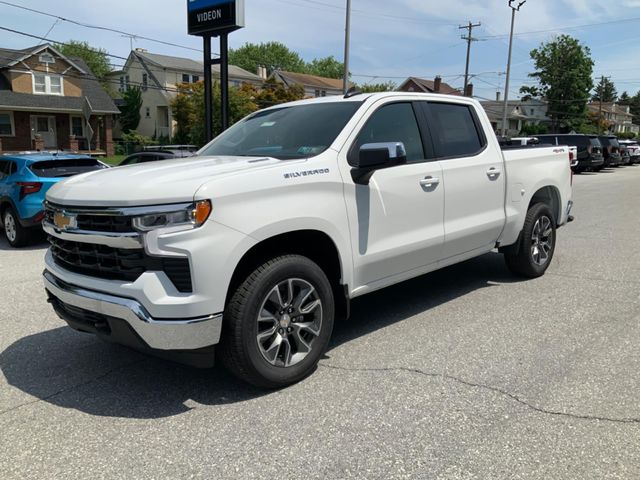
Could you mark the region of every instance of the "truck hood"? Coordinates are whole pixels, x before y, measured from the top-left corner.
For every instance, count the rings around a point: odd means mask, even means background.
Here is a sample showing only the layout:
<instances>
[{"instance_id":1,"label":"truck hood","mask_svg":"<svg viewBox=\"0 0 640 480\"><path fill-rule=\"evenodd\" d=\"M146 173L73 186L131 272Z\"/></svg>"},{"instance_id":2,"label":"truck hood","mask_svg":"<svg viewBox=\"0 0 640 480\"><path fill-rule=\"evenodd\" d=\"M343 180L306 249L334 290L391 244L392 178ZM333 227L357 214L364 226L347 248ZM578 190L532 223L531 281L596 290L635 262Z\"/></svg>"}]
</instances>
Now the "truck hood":
<instances>
[{"instance_id":1,"label":"truck hood","mask_svg":"<svg viewBox=\"0 0 640 480\"><path fill-rule=\"evenodd\" d=\"M47 192L47 200L53 203L74 206L134 206L175 203L191 201L199 187L215 177L253 169L271 168L276 165L281 165L283 161L274 158L221 156L219 157L196 157L167 160L113 168L75 176L58 183Z\"/></svg>"}]
</instances>

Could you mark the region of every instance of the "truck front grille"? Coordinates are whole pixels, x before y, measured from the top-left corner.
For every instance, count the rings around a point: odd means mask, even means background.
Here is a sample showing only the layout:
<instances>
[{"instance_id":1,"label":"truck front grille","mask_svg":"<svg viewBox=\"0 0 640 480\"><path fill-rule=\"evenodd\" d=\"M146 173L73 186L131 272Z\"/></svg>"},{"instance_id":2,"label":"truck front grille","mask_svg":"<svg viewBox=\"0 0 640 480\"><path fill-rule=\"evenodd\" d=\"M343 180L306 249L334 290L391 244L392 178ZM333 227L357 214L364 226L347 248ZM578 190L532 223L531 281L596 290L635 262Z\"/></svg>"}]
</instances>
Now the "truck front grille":
<instances>
[{"instance_id":1,"label":"truck front grille","mask_svg":"<svg viewBox=\"0 0 640 480\"><path fill-rule=\"evenodd\" d=\"M87 213L77 214L77 228L81 230L93 232L120 233L130 233L135 232L132 223L133 217L129 216L109 215L103 215ZM45 220L53 225L55 212L51 209L47 209L45 213Z\"/></svg>"},{"instance_id":2,"label":"truck front grille","mask_svg":"<svg viewBox=\"0 0 640 480\"><path fill-rule=\"evenodd\" d=\"M56 263L67 270L84 275L105 279L133 282L143 273L147 271L163 271L172 282L179 292L192 292L192 283L188 258L151 257L142 249L120 249L102 245L71 241L49 236L49 241L51 245L51 252Z\"/></svg>"}]
</instances>

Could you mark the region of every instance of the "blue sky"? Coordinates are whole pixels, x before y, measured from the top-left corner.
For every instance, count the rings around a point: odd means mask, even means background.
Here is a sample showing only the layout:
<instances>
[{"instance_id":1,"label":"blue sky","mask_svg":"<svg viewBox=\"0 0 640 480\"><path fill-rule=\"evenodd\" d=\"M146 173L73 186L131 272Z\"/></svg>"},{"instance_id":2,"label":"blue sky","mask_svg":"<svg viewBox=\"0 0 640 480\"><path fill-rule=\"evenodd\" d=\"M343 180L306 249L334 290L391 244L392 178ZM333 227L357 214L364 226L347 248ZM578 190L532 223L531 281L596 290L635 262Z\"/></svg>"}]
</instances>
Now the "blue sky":
<instances>
[{"instance_id":1,"label":"blue sky","mask_svg":"<svg viewBox=\"0 0 640 480\"><path fill-rule=\"evenodd\" d=\"M462 87L466 47L458 26L470 21L483 23L473 34L481 40L473 44L471 70L476 96L494 98L497 90L504 90L510 11L505 0L353 0L351 70L358 83L392 80L398 83L408 76L433 77L438 74L455 87ZM640 0L528 0L517 15L510 97L516 96L520 85L531 80L527 77L533 66L528 53L531 49L561 33L573 35L590 47L596 64L593 74L611 76L620 92L626 90L633 94L640 90L640 64L638 60L640 35ZM230 36L230 45L235 48L246 42L281 41L307 59L330 55L342 60L343 51L345 0L246 0L246 27ZM68 0L11 0L20 5L93 25L99 25L200 49L202 40L186 35L186 0L120 0L80 2ZM131 40L115 33L82 27L0 4L0 25L22 31L62 41L70 39L84 40L115 55L127 57ZM199 52L138 39L133 44L155 53L199 58ZM0 47L23 48L38 41L3 31ZM115 66L123 61L113 58Z\"/></svg>"}]
</instances>

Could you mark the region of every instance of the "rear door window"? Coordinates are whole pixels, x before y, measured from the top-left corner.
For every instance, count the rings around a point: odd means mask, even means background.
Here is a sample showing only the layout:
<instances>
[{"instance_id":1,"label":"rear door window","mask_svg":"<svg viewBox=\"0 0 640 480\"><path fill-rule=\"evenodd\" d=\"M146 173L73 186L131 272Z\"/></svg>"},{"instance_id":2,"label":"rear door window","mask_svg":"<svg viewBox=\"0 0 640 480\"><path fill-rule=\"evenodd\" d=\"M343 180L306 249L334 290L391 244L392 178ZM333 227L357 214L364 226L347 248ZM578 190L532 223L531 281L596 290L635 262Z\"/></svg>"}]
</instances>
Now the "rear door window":
<instances>
[{"instance_id":1,"label":"rear door window","mask_svg":"<svg viewBox=\"0 0 640 480\"><path fill-rule=\"evenodd\" d=\"M67 177L92 171L108 168L95 159L89 158L81 159L63 159L49 160L36 162L30 166L30 170L39 177L52 178Z\"/></svg>"},{"instance_id":2,"label":"rear door window","mask_svg":"<svg viewBox=\"0 0 640 480\"><path fill-rule=\"evenodd\" d=\"M434 102L427 105L430 131L435 145L437 158L451 158L475 156L481 152L486 145L486 139L479 129L479 125L472 111L470 106L457 104L439 103Z\"/></svg>"}]
</instances>

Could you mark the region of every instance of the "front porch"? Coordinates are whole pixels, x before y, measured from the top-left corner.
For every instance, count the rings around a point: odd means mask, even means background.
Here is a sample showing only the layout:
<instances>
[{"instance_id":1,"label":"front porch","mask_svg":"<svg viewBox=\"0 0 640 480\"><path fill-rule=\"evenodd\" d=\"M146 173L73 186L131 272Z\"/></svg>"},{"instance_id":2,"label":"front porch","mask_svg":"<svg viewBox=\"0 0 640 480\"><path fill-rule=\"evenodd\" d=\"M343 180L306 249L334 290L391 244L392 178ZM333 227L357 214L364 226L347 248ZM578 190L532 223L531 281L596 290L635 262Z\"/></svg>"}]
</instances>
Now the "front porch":
<instances>
[{"instance_id":1,"label":"front porch","mask_svg":"<svg viewBox=\"0 0 640 480\"><path fill-rule=\"evenodd\" d=\"M81 113L29 111L10 111L11 128L8 134L0 135L0 154L9 152L61 150L100 156L110 156L114 154L114 144L112 138L112 115L91 115L88 125Z\"/></svg>"}]
</instances>

